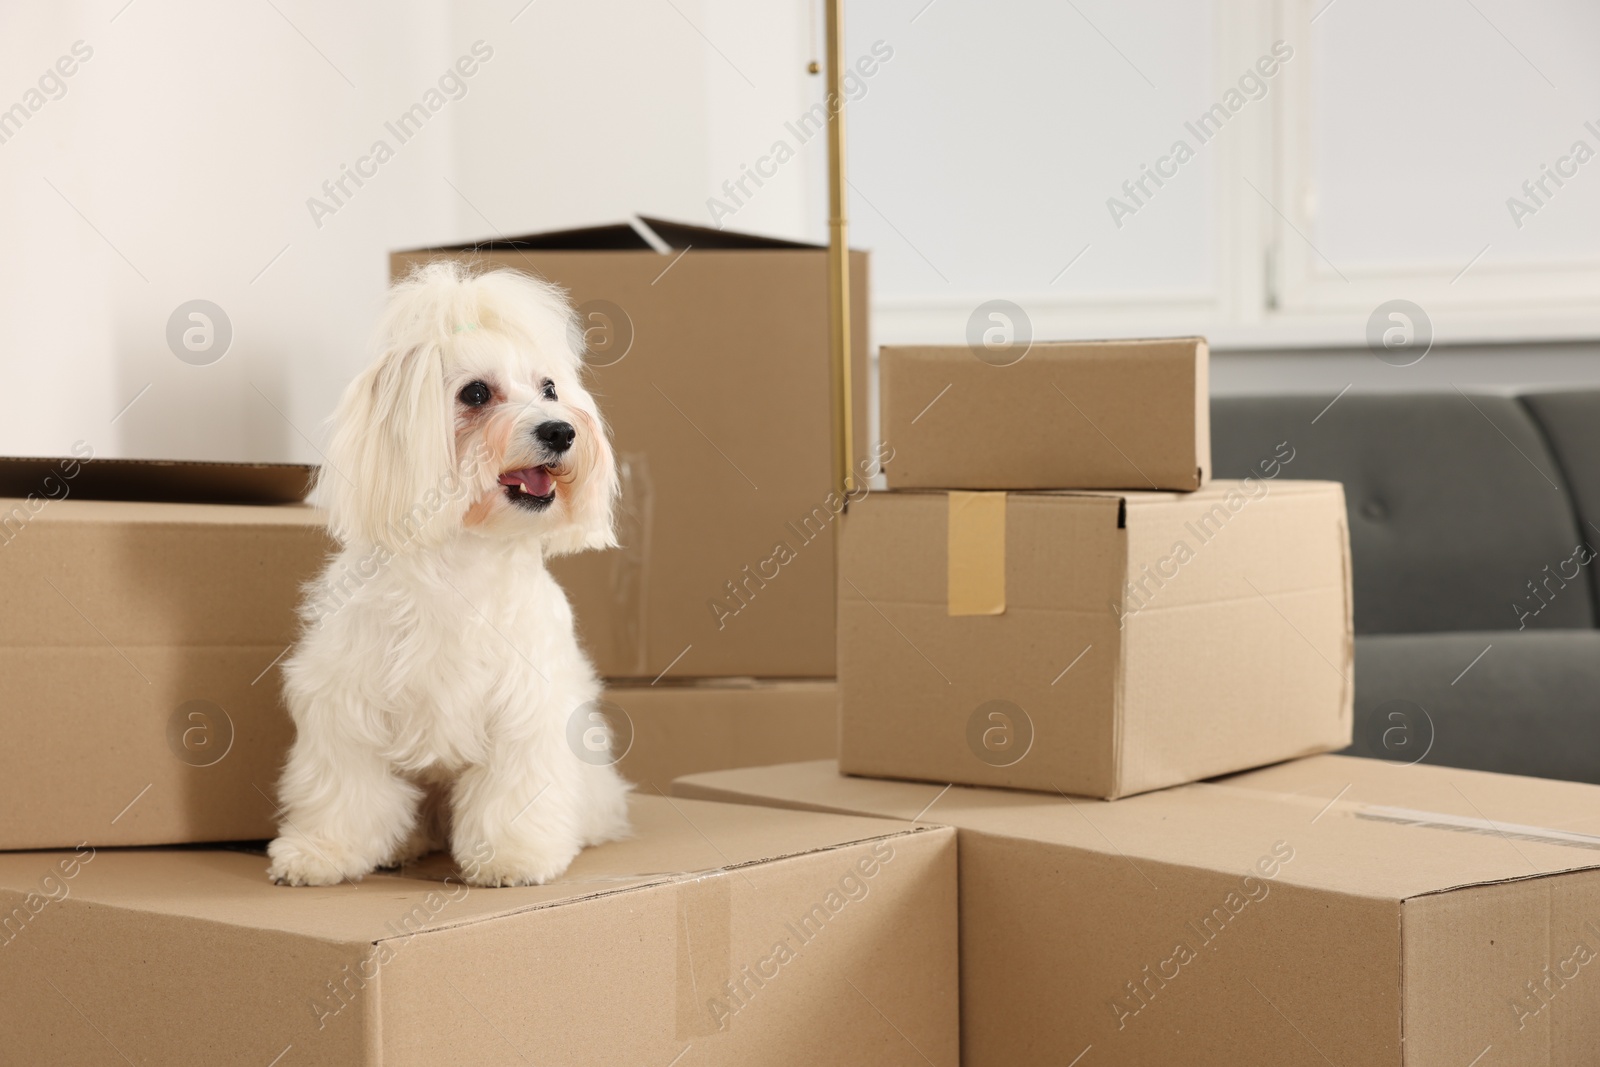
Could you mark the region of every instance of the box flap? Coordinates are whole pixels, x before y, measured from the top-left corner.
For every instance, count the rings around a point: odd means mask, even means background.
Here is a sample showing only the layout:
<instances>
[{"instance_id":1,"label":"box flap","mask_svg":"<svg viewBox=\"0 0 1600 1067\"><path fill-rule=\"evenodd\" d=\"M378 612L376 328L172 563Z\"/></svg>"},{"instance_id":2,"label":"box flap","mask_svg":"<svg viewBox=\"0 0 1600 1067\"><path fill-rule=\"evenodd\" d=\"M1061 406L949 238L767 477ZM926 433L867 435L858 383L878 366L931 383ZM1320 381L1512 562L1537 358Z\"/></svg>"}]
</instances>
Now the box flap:
<instances>
[{"instance_id":1,"label":"box flap","mask_svg":"<svg viewBox=\"0 0 1600 1067\"><path fill-rule=\"evenodd\" d=\"M635 834L629 839L585 850L562 878L546 886L486 890L464 889L450 860L439 853L399 873L376 873L358 883L316 888L281 888L265 879L266 859L261 852L238 850L103 849L84 865L72 888L72 898L106 907L186 917L346 943L366 943L406 934L395 922L424 908L423 929L442 929L534 909L560 906L613 893L673 883L698 875L904 834L910 827L877 819L849 816L820 818L769 809L634 795L629 805ZM59 854L33 852L0 854L0 890L36 891L39 872L50 867Z\"/></svg>"},{"instance_id":2,"label":"box flap","mask_svg":"<svg viewBox=\"0 0 1600 1067\"><path fill-rule=\"evenodd\" d=\"M0 497L9 498L76 499L197 503L269 504L296 503L306 499L316 469L315 465L284 463L254 463L137 459L100 459L86 460L45 457L0 457Z\"/></svg>"},{"instance_id":3,"label":"box flap","mask_svg":"<svg viewBox=\"0 0 1600 1067\"><path fill-rule=\"evenodd\" d=\"M1247 870L1273 841L1285 840L1297 855L1280 876L1286 882L1358 896L1400 900L1471 886L1600 868L1600 850L1575 845L1561 835L1593 835L1600 845L1600 787L1338 756L1316 756L1230 777L1109 802L977 788L856 779L839 776L830 761L705 773L676 781L675 796L934 821L972 831L1081 849L1142 861L1221 871ZM1437 820L1396 821L1387 810L1396 807L1483 819L1481 832L1462 832ZM1500 833L1508 823L1554 831L1541 836Z\"/></svg>"},{"instance_id":4,"label":"box flap","mask_svg":"<svg viewBox=\"0 0 1600 1067\"><path fill-rule=\"evenodd\" d=\"M409 252L528 251L669 251L695 247L703 250L726 249L817 249L823 246L707 227L646 216L636 216L628 221L508 237L503 236L454 245L405 250Z\"/></svg>"},{"instance_id":5,"label":"box flap","mask_svg":"<svg viewBox=\"0 0 1600 1067\"><path fill-rule=\"evenodd\" d=\"M1009 496L1052 499L1072 499L1081 498L1122 501L1129 507L1154 507L1179 503L1223 502L1232 494L1247 491L1247 482L1243 480L1212 480L1199 489L1188 491L1163 490L1089 489L1073 488L1010 490L1002 491ZM1273 495L1320 495L1343 483L1320 480L1283 479L1270 483ZM926 495L948 496L953 490L917 487L874 491L897 496Z\"/></svg>"}]
</instances>

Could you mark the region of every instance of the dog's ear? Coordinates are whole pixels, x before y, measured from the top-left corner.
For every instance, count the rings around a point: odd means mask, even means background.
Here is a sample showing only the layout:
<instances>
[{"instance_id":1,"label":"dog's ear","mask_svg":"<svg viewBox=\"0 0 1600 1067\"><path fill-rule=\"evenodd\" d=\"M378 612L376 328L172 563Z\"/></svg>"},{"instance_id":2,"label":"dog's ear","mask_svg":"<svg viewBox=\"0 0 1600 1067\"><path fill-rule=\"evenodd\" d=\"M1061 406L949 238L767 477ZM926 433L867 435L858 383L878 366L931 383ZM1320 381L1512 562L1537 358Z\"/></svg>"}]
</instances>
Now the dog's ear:
<instances>
[{"instance_id":1,"label":"dog's ear","mask_svg":"<svg viewBox=\"0 0 1600 1067\"><path fill-rule=\"evenodd\" d=\"M575 406L571 410L579 424L570 467L570 480L566 497L569 522L548 534L544 540L545 553L551 557L586 550L616 547L614 513L619 487L617 463L604 421L597 412L586 406Z\"/></svg>"},{"instance_id":2,"label":"dog's ear","mask_svg":"<svg viewBox=\"0 0 1600 1067\"><path fill-rule=\"evenodd\" d=\"M441 350L436 342L422 342L388 349L347 387L335 413L333 435L326 462L318 478L319 498L328 510L331 530L342 542L378 545L397 552L412 546L436 544L459 518L463 498L456 463L451 404L445 394Z\"/></svg>"}]
</instances>

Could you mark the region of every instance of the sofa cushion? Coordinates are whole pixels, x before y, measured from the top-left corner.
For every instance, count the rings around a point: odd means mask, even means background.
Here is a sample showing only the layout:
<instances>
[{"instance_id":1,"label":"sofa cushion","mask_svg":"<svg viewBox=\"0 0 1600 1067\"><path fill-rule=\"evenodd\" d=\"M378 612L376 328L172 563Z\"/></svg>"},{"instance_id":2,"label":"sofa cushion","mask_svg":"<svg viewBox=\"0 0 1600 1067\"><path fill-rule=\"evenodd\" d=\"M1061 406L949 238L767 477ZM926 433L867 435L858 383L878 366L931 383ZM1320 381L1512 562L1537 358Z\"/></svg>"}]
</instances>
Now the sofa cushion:
<instances>
[{"instance_id":1,"label":"sofa cushion","mask_svg":"<svg viewBox=\"0 0 1600 1067\"><path fill-rule=\"evenodd\" d=\"M1600 630L1529 632L1380 635L1357 638L1354 742L1347 754L1508 773L1600 783Z\"/></svg>"},{"instance_id":2,"label":"sofa cushion","mask_svg":"<svg viewBox=\"0 0 1600 1067\"><path fill-rule=\"evenodd\" d=\"M1580 526L1580 538L1591 548L1591 555L1600 549L1600 388L1553 391L1524 394L1521 398L1543 432L1575 503ZM1600 606L1600 559L1585 566L1595 603Z\"/></svg>"},{"instance_id":3,"label":"sofa cushion","mask_svg":"<svg viewBox=\"0 0 1600 1067\"><path fill-rule=\"evenodd\" d=\"M1294 450L1280 477L1339 480L1345 484L1352 545L1356 631L1363 634L1593 627L1593 590L1581 583L1560 583L1547 576L1572 556L1579 541L1577 520L1560 471L1529 411L1511 397L1450 392L1413 394L1345 394L1329 407L1330 395L1223 396L1212 400L1213 466L1218 477L1245 477L1285 442Z\"/></svg>"}]
</instances>

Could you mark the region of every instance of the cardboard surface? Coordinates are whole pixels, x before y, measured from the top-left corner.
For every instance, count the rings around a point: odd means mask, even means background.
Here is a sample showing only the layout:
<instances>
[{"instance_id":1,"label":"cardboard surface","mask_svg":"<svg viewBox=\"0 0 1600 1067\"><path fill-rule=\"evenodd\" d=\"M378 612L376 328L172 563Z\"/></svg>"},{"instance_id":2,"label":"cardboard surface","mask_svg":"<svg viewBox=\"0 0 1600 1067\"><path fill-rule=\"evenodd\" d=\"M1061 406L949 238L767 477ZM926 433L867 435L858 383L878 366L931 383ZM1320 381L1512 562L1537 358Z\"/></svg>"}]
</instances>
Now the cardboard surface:
<instances>
[{"instance_id":1,"label":"cardboard surface","mask_svg":"<svg viewBox=\"0 0 1600 1067\"><path fill-rule=\"evenodd\" d=\"M273 833L273 809L267 800L293 729L280 703L278 663L298 633L294 609L301 584L316 575L331 548L318 511L303 505L255 506L141 503L68 499L48 502L0 547L0 583L7 609L0 617L0 671L6 744L0 747L0 848L70 847L77 844L151 844L259 837Z\"/></svg>"},{"instance_id":2,"label":"cardboard surface","mask_svg":"<svg viewBox=\"0 0 1600 1067\"><path fill-rule=\"evenodd\" d=\"M631 726L631 745L617 768L641 792L666 793L675 778L702 771L835 757L837 750L837 690L833 681L731 681L721 684L704 682L685 685L614 685L607 688L604 700L625 713Z\"/></svg>"},{"instance_id":3,"label":"cardboard surface","mask_svg":"<svg viewBox=\"0 0 1600 1067\"><path fill-rule=\"evenodd\" d=\"M871 820L641 797L633 799L634 838L584 851L564 878L546 887L469 889L437 855L413 869L325 889L291 889L267 883L263 855L224 851L113 851L0 855L0 1020L8 1035L5 1055L19 1063L258 1063L407 1065L442 1063L669 1063L690 1049L695 1063L957 1064L956 856L952 831Z\"/></svg>"},{"instance_id":4,"label":"cardboard surface","mask_svg":"<svg viewBox=\"0 0 1600 1067\"><path fill-rule=\"evenodd\" d=\"M833 450L825 250L743 236L734 248L721 232L648 221L661 253L627 225L493 242L471 250L399 252L390 258L393 276L445 254L540 275L569 289L592 342L590 386L611 429L623 476L618 549L560 559L553 568L574 607L584 642L602 676L651 680L666 671L670 677L834 677ZM866 315L858 315L854 337L857 459L871 455L866 428ZM865 253L852 253L853 306L866 308L868 263Z\"/></svg>"},{"instance_id":5,"label":"cardboard surface","mask_svg":"<svg viewBox=\"0 0 1600 1067\"><path fill-rule=\"evenodd\" d=\"M1008 791L851 778L826 761L692 776L674 784L677 796L912 819L958 827L960 852L963 1065L1072 1063L1132 1064L1163 1063L1460 1067L1473 1062L1519 1065L1588 1065L1600 1043L1600 982L1589 981L1600 964L1600 787L1336 756L1319 756L1108 803Z\"/></svg>"},{"instance_id":6,"label":"cardboard surface","mask_svg":"<svg viewBox=\"0 0 1600 1067\"><path fill-rule=\"evenodd\" d=\"M281 699L280 661L298 634L294 610L300 587L318 571L331 548L319 512L304 506L259 507L68 500L49 503L0 550L0 584L9 610L0 619L0 678L6 694L1 715L9 743L0 747L0 849L165 845L263 839L277 832L276 783L294 731ZM603 698L626 714L631 742L619 770L646 791L661 792L678 775L727 767L830 757L837 751L837 697L833 681L759 681L745 679L700 685L617 686Z\"/></svg>"},{"instance_id":7,"label":"cardboard surface","mask_svg":"<svg viewBox=\"0 0 1600 1067\"><path fill-rule=\"evenodd\" d=\"M993 489L1118 488L1140 490L1193 490L1210 478L1208 347L1202 338L1034 343L1019 357L1014 349L980 355L970 346L884 346L880 351L882 433L896 453L884 470L890 488Z\"/></svg>"},{"instance_id":8,"label":"cardboard surface","mask_svg":"<svg viewBox=\"0 0 1600 1067\"><path fill-rule=\"evenodd\" d=\"M953 493L874 492L847 515L841 544L840 635L841 764L846 773L1034 789L1104 797L1122 796L1345 746L1351 739L1353 658L1348 541L1342 489L1335 483L1259 480L1213 483L1195 493L1005 493L1003 521L989 524L989 537L1004 537L1003 595L976 606L976 589L992 587L995 579L961 579L981 554L972 536L951 555Z\"/></svg>"}]
</instances>

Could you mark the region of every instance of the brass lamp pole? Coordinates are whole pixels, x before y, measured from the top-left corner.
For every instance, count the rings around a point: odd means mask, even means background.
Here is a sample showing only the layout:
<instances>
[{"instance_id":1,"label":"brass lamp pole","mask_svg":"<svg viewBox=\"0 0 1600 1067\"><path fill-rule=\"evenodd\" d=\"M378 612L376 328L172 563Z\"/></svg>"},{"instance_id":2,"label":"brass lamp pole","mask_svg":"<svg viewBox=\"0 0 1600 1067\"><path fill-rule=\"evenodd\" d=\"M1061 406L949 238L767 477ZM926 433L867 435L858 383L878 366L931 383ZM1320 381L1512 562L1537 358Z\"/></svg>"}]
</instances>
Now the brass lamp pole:
<instances>
[{"instance_id":1,"label":"brass lamp pole","mask_svg":"<svg viewBox=\"0 0 1600 1067\"><path fill-rule=\"evenodd\" d=\"M843 0L826 0L826 103L828 119L829 242L828 251L830 328L830 343L834 384L833 407L836 480L841 497L855 487L854 463L850 286L847 208L845 102L841 84L845 64L843 44Z\"/></svg>"}]
</instances>

